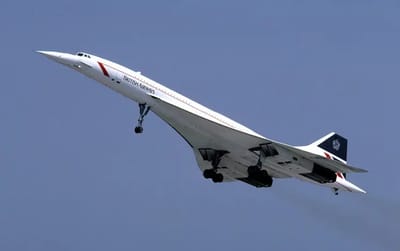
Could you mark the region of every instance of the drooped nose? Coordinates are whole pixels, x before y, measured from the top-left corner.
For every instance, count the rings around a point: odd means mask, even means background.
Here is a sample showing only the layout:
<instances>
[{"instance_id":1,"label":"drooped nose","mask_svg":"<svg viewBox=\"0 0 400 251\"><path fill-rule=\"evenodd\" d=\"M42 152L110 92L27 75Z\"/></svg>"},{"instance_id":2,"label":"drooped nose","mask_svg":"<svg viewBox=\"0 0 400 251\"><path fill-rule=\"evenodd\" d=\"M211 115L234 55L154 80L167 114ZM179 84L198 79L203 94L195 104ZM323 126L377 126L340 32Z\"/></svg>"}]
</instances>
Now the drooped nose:
<instances>
[{"instance_id":1,"label":"drooped nose","mask_svg":"<svg viewBox=\"0 0 400 251\"><path fill-rule=\"evenodd\" d=\"M59 63L65 65L69 67L74 67L76 64L77 66L77 61L76 56L71 54L59 52L51 51L42 51L38 50L37 52L45 56L50 59Z\"/></svg>"}]
</instances>

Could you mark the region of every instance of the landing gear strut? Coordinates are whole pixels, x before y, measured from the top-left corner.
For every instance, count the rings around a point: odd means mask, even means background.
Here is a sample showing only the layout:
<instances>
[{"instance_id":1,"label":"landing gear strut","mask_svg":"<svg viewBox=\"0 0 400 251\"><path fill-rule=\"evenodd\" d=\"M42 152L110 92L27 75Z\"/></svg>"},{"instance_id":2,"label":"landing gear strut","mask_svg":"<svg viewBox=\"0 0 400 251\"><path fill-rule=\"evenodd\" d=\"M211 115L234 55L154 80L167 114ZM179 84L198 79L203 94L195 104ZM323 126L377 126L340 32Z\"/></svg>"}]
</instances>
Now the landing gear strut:
<instances>
[{"instance_id":1,"label":"landing gear strut","mask_svg":"<svg viewBox=\"0 0 400 251\"><path fill-rule=\"evenodd\" d=\"M140 114L138 119L138 123L134 130L136 134L137 133L138 134L143 132L143 128L142 126L144 119L144 118L148 113L150 110L150 106L149 106L145 103L139 103L139 110Z\"/></svg>"},{"instance_id":2,"label":"landing gear strut","mask_svg":"<svg viewBox=\"0 0 400 251\"><path fill-rule=\"evenodd\" d=\"M219 183L223 182L224 176L223 178L223 174L217 172L217 170L221 167L218 167L220 161L223 155L224 155L229 152L222 150L218 150L206 148L202 148L204 149L199 149L200 153L204 161L210 161L213 168L204 170L203 175L206 179L210 179L215 183Z\"/></svg>"}]
</instances>

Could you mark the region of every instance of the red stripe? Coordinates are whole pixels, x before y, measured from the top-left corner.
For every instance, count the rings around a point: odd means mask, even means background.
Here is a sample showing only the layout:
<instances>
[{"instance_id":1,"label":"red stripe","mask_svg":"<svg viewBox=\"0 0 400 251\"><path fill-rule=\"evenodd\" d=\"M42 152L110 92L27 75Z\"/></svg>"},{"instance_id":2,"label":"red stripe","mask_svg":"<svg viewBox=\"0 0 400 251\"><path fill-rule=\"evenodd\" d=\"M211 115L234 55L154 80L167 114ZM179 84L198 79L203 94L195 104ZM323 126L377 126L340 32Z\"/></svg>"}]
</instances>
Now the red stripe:
<instances>
[{"instance_id":1,"label":"red stripe","mask_svg":"<svg viewBox=\"0 0 400 251\"><path fill-rule=\"evenodd\" d=\"M341 178L344 179L344 177L342 173L341 172L337 172L336 175Z\"/></svg>"},{"instance_id":2,"label":"red stripe","mask_svg":"<svg viewBox=\"0 0 400 251\"><path fill-rule=\"evenodd\" d=\"M102 64L104 63L98 62L99 65L103 73L106 77L109 77L109 75L104 65Z\"/></svg>"},{"instance_id":3,"label":"red stripe","mask_svg":"<svg viewBox=\"0 0 400 251\"><path fill-rule=\"evenodd\" d=\"M324 152L326 158L328 159L332 159L330 155L328 153Z\"/></svg>"}]
</instances>

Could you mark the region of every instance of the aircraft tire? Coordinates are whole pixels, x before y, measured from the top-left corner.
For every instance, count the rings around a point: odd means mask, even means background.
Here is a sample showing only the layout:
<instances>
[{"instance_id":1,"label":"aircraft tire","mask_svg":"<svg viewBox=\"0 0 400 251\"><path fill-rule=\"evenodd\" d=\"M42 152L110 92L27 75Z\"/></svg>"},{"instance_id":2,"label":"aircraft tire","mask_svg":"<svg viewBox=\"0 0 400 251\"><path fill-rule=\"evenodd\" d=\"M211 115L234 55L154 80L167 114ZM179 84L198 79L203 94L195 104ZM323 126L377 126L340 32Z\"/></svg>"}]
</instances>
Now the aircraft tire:
<instances>
[{"instance_id":1,"label":"aircraft tire","mask_svg":"<svg viewBox=\"0 0 400 251\"><path fill-rule=\"evenodd\" d=\"M143 127L139 126L137 126L137 128L136 126L134 130L136 134L139 134L143 132Z\"/></svg>"},{"instance_id":2,"label":"aircraft tire","mask_svg":"<svg viewBox=\"0 0 400 251\"><path fill-rule=\"evenodd\" d=\"M203 171L203 174L204 178L209 179L213 177L213 175L214 177L216 173L215 172L213 169L207 169Z\"/></svg>"},{"instance_id":3,"label":"aircraft tire","mask_svg":"<svg viewBox=\"0 0 400 251\"><path fill-rule=\"evenodd\" d=\"M258 166L249 166L248 169L248 175L251 176L256 176L260 171Z\"/></svg>"},{"instance_id":4,"label":"aircraft tire","mask_svg":"<svg viewBox=\"0 0 400 251\"><path fill-rule=\"evenodd\" d=\"M260 173L260 177L263 184L264 182L265 186L270 187L272 186L273 180L271 176L269 176L267 171L265 170L261 170Z\"/></svg>"},{"instance_id":5,"label":"aircraft tire","mask_svg":"<svg viewBox=\"0 0 400 251\"><path fill-rule=\"evenodd\" d=\"M223 182L223 175L219 173L214 173L216 174L212 177L212 181L215 183L219 183Z\"/></svg>"}]
</instances>

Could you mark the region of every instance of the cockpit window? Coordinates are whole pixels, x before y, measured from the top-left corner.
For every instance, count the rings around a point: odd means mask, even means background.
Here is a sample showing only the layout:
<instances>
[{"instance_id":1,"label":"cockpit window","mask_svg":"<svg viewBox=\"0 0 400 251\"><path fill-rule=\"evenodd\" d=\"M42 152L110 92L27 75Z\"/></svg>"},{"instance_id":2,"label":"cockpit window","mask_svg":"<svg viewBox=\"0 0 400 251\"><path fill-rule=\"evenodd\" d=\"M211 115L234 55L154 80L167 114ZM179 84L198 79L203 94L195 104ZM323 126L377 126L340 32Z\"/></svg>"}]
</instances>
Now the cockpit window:
<instances>
[{"instance_id":1,"label":"cockpit window","mask_svg":"<svg viewBox=\"0 0 400 251\"><path fill-rule=\"evenodd\" d=\"M89 58L91 58L90 55L80 52L79 52L75 55L79 56L83 56Z\"/></svg>"}]
</instances>

